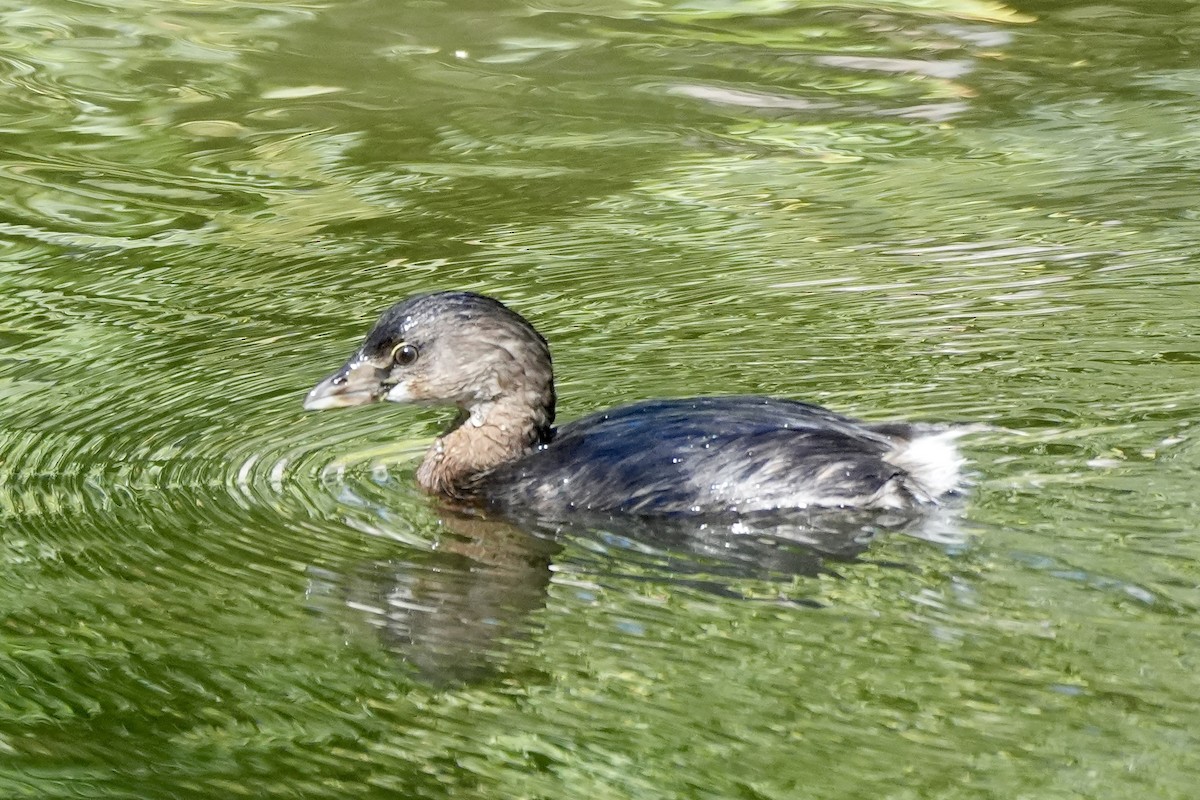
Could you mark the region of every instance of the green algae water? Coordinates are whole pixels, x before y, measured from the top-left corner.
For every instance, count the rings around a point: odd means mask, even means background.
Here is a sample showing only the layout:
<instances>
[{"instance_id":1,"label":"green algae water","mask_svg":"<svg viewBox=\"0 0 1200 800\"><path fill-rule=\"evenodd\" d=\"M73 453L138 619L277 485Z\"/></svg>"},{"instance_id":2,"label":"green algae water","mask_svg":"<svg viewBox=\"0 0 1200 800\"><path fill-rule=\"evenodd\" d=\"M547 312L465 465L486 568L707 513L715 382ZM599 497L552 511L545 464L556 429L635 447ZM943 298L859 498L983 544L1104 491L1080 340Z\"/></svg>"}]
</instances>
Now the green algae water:
<instances>
[{"instance_id":1,"label":"green algae water","mask_svg":"<svg viewBox=\"0 0 1200 800\"><path fill-rule=\"evenodd\" d=\"M1200 205L1200 8L1189 2L997 3L981 0L396 2L49 1L0 7L0 798L888 798L1194 798L1200 777L1200 488L1200 280L1196 275ZM868 526L839 545L696 530L637 535L590 522L548 531L448 515L413 488L413 466L447 415L393 405L306 415L302 396L351 350L382 308L416 291L458 288L494 294L535 322L554 348L562 420L644 397L755 393L806 399L860 417L984 421L994 430L966 441L973 488L939 519L913 527Z\"/></svg>"}]
</instances>

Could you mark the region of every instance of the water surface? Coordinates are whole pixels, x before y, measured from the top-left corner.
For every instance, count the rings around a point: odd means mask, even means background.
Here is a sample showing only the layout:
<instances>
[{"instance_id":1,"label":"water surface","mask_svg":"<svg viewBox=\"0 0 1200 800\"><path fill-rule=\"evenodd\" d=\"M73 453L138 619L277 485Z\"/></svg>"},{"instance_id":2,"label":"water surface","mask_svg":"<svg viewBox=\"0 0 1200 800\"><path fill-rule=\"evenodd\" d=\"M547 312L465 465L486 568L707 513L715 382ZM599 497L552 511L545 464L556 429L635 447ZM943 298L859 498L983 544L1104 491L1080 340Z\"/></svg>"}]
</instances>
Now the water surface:
<instances>
[{"instance_id":1,"label":"water surface","mask_svg":"<svg viewBox=\"0 0 1200 800\"><path fill-rule=\"evenodd\" d=\"M1194 278L1200 16L1191 3L791 2L276 3L48 2L0 8L0 516L0 794L6 797L1055 798L1191 797L1200 774L1195 673L1200 664L1197 467L1200 288ZM445 287L494 293L534 321L554 345L562 420L641 397L746 392L803 398L870 419L986 420L1000 429L968 443L975 485L963 503L927 525L864 524L848 535L799 541L702 529L644 534L588 521L550 532L447 515L412 488L413 463L447 415L389 406L306 415L302 395L349 352L380 309L411 293Z\"/></svg>"}]
</instances>

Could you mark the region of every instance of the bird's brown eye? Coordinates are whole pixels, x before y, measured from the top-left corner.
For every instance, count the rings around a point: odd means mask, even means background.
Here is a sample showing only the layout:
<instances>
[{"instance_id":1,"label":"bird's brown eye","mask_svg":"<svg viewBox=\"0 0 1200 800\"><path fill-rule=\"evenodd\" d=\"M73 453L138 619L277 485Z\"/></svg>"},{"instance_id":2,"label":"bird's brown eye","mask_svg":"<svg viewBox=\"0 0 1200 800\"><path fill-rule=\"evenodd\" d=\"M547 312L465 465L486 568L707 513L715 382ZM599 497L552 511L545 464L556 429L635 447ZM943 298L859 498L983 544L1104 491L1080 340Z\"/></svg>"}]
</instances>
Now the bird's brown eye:
<instances>
[{"instance_id":1,"label":"bird's brown eye","mask_svg":"<svg viewBox=\"0 0 1200 800\"><path fill-rule=\"evenodd\" d=\"M402 343L393 348L392 356L395 363L400 366L406 366L410 365L416 361L419 355L417 348L410 344Z\"/></svg>"}]
</instances>

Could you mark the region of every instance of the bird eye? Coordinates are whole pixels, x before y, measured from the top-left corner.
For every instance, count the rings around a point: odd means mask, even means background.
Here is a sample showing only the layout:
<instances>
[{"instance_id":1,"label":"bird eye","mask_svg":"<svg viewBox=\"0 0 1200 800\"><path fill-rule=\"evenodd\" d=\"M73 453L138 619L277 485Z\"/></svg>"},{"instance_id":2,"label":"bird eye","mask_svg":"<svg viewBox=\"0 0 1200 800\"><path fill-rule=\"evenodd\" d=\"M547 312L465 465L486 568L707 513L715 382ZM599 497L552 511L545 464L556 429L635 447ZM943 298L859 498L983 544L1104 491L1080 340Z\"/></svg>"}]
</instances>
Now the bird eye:
<instances>
[{"instance_id":1,"label":"bird eye","mask_svg":"<svg viewBox=\"0 0 1200 800\"><path fill-rule=\"evenodd\" d=\"M417 348L410 344L405 343L401 343L392 350L392 356L395 363L400 366L406 366L410 365L416 361L419 355Z\"/></svg>"}]
</instances>

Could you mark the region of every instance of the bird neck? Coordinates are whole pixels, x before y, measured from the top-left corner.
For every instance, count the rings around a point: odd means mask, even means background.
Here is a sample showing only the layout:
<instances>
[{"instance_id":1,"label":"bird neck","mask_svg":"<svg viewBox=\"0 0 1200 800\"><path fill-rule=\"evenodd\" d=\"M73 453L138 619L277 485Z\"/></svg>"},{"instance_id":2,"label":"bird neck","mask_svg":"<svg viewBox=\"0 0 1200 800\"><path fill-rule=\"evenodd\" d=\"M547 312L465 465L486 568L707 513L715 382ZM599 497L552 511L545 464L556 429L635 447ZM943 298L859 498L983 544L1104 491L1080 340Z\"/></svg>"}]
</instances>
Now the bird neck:
<instances>
[{"instance_id":1,"label":"bird neck","mask_svg":"<svg viewBox=\"0 0 1200 800\"><path fill-rule=\"evenodd\" d=\"M417 481L424 490L433 494L460 497L470 494L469 485L473 478L503 464L519 458L550 439L553 408L538 407L501 398L472 408L468 414L464 413L455 426L438 438L427 452L417 472Z\"/></svg>"}]
</instances>

